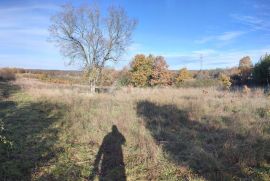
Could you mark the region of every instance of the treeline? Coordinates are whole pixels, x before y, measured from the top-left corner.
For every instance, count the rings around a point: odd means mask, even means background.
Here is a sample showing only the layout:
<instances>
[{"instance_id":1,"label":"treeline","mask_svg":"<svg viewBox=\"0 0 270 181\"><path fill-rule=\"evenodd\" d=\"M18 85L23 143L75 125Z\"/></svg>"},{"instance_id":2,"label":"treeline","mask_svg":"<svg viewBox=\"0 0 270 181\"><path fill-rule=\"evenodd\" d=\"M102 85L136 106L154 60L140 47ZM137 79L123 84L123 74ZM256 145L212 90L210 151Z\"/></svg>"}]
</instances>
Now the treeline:
<instances>
[{"instance_id":1,"label":"treeline","mask_svg":"<svg viewBox=\"0 0 270 181\"><path fill-rule=\"evenodd\" d=\"M119 78L119 82L123 85L132 85L136 87L152 87L157 86L162 87L166 86L187 87L203 87L214 86L220 84L219 78L220 74L225 71L221 69L213 70L207 70L201 71L187 70L187 68L183 68L179 70L169 70L165 58L161 56L148 55L148 56L141 54L137 54L133 59L131 63L129 68L124 70Z\"/></svg>"},{"instance_id":2,"label":"treeline","mask_svg":"<svg viewBox=\"0 0 270 181\"><path fill-rule=\"evenodd\" d=\"M231 81L234 85L241 85L260 86L264 86L269 85L270 73L270 55L266 54L265 55L261 57L259 61L255 64L253 65L250 57L248 56L242 58L239 62L239 67L230 75Z\"/></svg>"},{"instance_id":3,"label":"treeline","mask_svg":"<svg viewBox=\"0 0 270 181\"><path fill-rule=\"evenodd\" d=\"M124 70L119 78L120 83L124 85L130 84L136 87L170 86L187 87L200 87L218 85L223 85L225 89L231 86L251 86L266 85L269 83L270 73L270 55L267 54L261 57L261 59L253 66L250 56L246 56L239 60L239 66L228 69L202 70L204 71L191 71L184 68L177 71L172 71L168 69L168 65L164 57L160 56L147 55L139 54L134 57L130 65L129 69Z\"/></svg>"},{"instance_id":4,"label":"treeline","mask_svg":"<svg viewBox=\"0 0 270 181\"><path fill-rule=\"evenodd\" d=\"M233 86L264 86L269 84L270 74L270 55L267 54L261 57L259 61L253 66L250 56L246 56L239 60L239 66L227 69L201 70L188 70L186 67L179 70L169 70L168 65L164 57L160 56L137 54L132 60L129 66L124 68L121 70L117 70L110 68L106 68L102 70L102 76L98 83L99 86L113 86L111 85L126 86L131 85L137 87L153 87L157 86L162 87L166 86L185 87L205 87L221 85L227 89ZM84 72L78 71L38 70L9 68L0 69L0 79L15 79L15 74L22 74L26 77L36 78L43 81L66 84L88 84L87 76L84 76Z\"/></svg>"}]
</instances>

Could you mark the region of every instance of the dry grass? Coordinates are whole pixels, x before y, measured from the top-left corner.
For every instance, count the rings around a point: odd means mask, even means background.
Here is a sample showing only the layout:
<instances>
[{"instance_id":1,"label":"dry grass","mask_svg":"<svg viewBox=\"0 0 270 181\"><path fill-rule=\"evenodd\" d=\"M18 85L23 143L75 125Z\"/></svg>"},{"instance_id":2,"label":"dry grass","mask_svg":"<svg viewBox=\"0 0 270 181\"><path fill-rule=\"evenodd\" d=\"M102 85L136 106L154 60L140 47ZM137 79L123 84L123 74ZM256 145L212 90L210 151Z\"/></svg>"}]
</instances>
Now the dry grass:
<instances>
[{"instance_id":1,"label":"dry grass","mask_svg":"<svg viewBox=\"0 0 270 181\"><path fill-rule=\"evenodd\" d=\"M63 116L55 126L59 131L59 135L53 146L55 150L62 148L62 152L55 155L56 159L45 165L32 169L32 180L52 179L60 180L64 178L70 180L86 180L91 171L95 157L103 138L111 129L112 125L116 125L126 139L126 143L123 149L126 172L128 180L217 180L221 178L230 180L247 178L261 180L270 180L269 168L270 152L269 146L270 130L269 124L270 118L270 103L261 89L253 90L247 93L219 91L215 88L207 88L203 90L199 88L165 88L153 89L123 88L111 94L100 94L92 95L88 93L88 88L83 86L73 86L42 83L38 81L29 79L18 79L16 84L21 86L25 93L17 93L12 99L19 104L25 104L25 102L48 102L53 105L58 104L64 105L64 111Z\"/></svg>"},{"instance_id":2,"label":"dry grass","mask_svg":"<svg viewBox=\"0 0 270 181\"><path fill-rule=\"evenodd\" d=\"M0 69L0 81L6 81L15 80L16 78L14 69L7 68L4 68Z\"/></svg>"}]
</instances>

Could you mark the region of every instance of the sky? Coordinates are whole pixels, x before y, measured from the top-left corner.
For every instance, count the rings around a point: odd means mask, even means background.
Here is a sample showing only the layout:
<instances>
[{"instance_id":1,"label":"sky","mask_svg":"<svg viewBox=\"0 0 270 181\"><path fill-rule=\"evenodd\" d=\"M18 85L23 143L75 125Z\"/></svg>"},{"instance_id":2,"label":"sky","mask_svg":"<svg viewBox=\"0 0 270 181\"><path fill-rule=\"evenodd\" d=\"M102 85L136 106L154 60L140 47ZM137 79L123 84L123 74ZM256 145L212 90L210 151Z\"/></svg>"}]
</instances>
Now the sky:
<instances>
[{"instance_id":1,"label":"sky","mask_svg":"<svg viewBox=\"0 0 270 181\"><path fill-rule=\"evenodd\" d=\"M201 68L200 57L202 57L202 69L226 68L237 66L241 57L249 55L255 64L264 53L270 53L270 0L149 0L96 0L104 13L109 6L114 5L123 7L127 12L128 16L138 20L138 24L133 35L133 42L117 64L108 64L108 66L112 66L119 69L129 64L133 56L140 53L158 55L165 57L170 69L179 69L185 67L193 70ZM71 3L77 6L93 2L89 0L68 0L0 0L0 67L13 67L39 69L57 69L66 70L79 68L74 66L68 66L68 59L62 56L59 50L53 43L48 41L49 37L48 27L51 23L50 18L60 10L60 6L66 3Z\"/></svg>"}]
</instances>

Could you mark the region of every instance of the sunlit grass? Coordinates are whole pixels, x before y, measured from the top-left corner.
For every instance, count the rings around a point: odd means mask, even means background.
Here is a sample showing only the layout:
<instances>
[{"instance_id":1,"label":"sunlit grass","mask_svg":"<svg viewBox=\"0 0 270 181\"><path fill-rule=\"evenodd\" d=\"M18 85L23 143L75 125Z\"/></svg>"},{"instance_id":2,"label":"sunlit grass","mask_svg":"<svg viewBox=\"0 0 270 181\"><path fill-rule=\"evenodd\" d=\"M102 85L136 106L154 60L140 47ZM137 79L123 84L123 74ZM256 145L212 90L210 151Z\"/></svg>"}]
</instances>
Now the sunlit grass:
<instances>
[{"instance_id":1,"label":"sunlit grass","mask_svg":"<svg viewBox=\"0 0 270 181\"><path fill-rule=\"evenodd\" d=\"M112 125L116 125L127 141L123 148L127 180L195 180L214 179L214 172L219 177L230 179L251 178L261 180L269 180L269 138L270 134L269 119L270 101L259 88L248 93L219 91L215 88L208 88L204 91L200 88L183 88L175 89L171 88L149 89L123 88L111 94L89 94L85 88L63 87L25 79L16 81L22 88L1 102L12 101L16 106L12 108L1 109L2 118L6 124L7 131L3 133L14 143L14 148L10 148L6 154L11 154L9 158L0 157L9 164L1 165L1 174L6 176L7 180L14 178L30 178L34 180L87 180L92 171L95 157L104 136L111 131ZM37 153L30 159L27 151ZM20 155L24 159L20 159L15 155ZM8 168L8 172L2 168Z\"/></svg>"}]
</instances>

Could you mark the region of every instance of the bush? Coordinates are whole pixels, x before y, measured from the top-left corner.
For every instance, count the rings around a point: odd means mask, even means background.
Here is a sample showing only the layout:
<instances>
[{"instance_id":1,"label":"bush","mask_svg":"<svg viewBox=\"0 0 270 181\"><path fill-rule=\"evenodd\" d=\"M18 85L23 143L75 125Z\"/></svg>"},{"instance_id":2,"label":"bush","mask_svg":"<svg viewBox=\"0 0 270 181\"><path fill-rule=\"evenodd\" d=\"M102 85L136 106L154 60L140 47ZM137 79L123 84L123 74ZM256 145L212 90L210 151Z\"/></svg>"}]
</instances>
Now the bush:
<instances>
[{"instance_id":1,"label":"bush","mask_svg":"<svg viewBox=\"0 0 270 181\"><path fill-rule=\"evenodd\" d=\"M181 68L183 69L180 69L178 74L175 80L175 83L178 85L182 83L186 80L190 79L192 77L188 70L185 68Z\"/></svg>"},{"instance_id":2,"label":"bush","mask_svg":"<svg viewBox=\"0 0 270 181\"><path fill-rule=\"evenodd\" d=\"M230 77L222 73L221 72L219 79L221 82L224 89L228 90L230 87L231 86Z\"/></svg>"},{"instance_id":3,"label":"bush","mask_svg":"<svg viewBox=\"0 0 270 181\"><path fill-rule=\"evenodd\" d=\"M6 81L15 80L16 78L16 76L13 70L12 72L12 69L6 68L2 68L4 69L0 69L0 80L2 81Z\"/></svg>"},{"instance_id":4,"label":"bush","mask_svg":"<svg viewBox=\"0 0 270 181\"><path fill-rule=\"evenodd\" d=\"M120 86L127 86L131 84L131 74L128 69L124 68L119 74L118 80L117 81Z\"/></svg>"}]
</instances>

